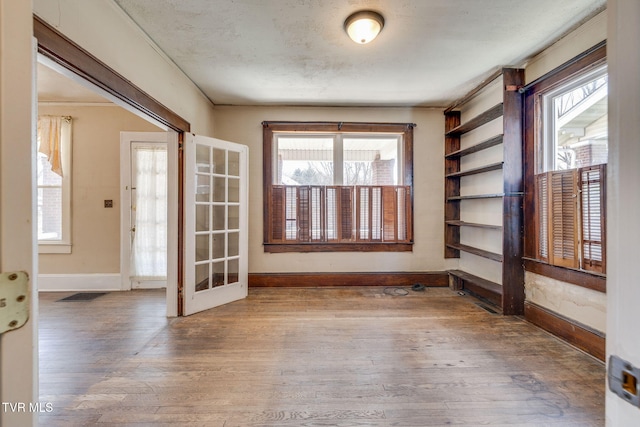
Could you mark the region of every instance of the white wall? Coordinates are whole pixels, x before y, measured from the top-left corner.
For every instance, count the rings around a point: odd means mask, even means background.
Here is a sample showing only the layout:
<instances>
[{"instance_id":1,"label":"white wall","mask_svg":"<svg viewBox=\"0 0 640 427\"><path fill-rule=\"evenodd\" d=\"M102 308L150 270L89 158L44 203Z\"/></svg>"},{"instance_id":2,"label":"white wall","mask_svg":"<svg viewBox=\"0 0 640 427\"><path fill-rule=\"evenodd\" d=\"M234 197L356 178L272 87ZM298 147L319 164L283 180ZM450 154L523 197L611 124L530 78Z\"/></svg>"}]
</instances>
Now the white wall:
<instances>
[{"instance_id":1,"label":"white wall","mask_svg":"<svg viewBox=\"0 0 640 427\"><path fill-rule=\"evenodd\" d=\"M190 80L183 74L179 68L164 55L115 3L109 0L34 0L34 13L129 80L138 87L189 122L193 133L209 136L213 136L212 104Z\"/></svg>"},{"instance_id":2,"label":"white wall","mask_svg":"<svg viewBox=\"0 0 640 427\"><path fill-rule=\"evenodd\" d=\"M607 294L597 292L572 284L559 282L536 274L527 272L525 278L526 300L584 324L600 332L605 332L606 324L606 308ZM525 80L529 83L604 40L607 36L607 11L604 11L529 61L525 69ZM610 204L607 208L607 216L612 213L613 209ZM612 257L611 253L607 253L607 263ZM610 263L607 267L608 273L612 271ZM610 289L610 275L608 274L608 289Z\"/></svg>"},{"instance_id":3,"label":"white wall","mask_svg":"<svg viewBox=\"0 0 640 427\"><path fill-rule=\"evenodd\" d=\"M607 38L607 10L605 10L533 58L526 64L525 73L525 77L526 83L530 83L555 68L597 44Z\"/></svg>"},{"instance_id":4,"label":"white wall","mask_svg":"<svg viewBox=\"0 0 640 427\"><path fill-rule=\"evenodd\" d=\"M640 209L640 192L638 188L640 177L640 54L638 47L640 36L640 1L622 0L609 0L608 42L609 80L609 147L607 226L608 233L607 250L608 275L607 282L608 297L607 318L607 355L616 355L640 368L640 341L638 333L638 308L640 304L640 285L638 277L638 243L640 239L640 225L637 220ZM613 427L628 427L640 425L640 409L632 406L610 392L606 394L606 415L607 425Z\"/></svg>"},{"instance_id":5,"label":"white wall","mask_svg":"<svg viewBox=\"0 0 640 427\"><path fill-rule=\"evenodd\" d=\"M22 402L27 405L38 399L37 334L37 286L34 248L32 244L35 231L32 190L35 164L32 155L35 151L33 135L34 53L32 46L32 14L30 2L19 0L0 0L0 271L5 272L24 270L30 275L30 317L25 327L0 335L0 402ZM11 412L0 409L0 426L28 426L37 424L37 414L29 412Z\"/></svg>"},{"instance_id":6,"label":"white wall","mask_svg":"<svg viewBox=\"0 0 640 427\"><path fill-rule=\"evenodd\" d=\"M444 239L443 220L444 216L443 199L444 146L443 141L444 115L440 109L410 108L343 108L285 107L243 107L219 106L215 109L215 121L216 137L249 146L250 177L249 230L249 272L254 273L285 272L331 272L442 271L453 266L445 261L443 251ZM353 121L376 122L412 122L417 124L414 133L414 252L394 253L383 252L351 253L290 253L280 254L264 253L262 243L263 234L262 165L262 121Z\"/></svg>"}]
</instances>

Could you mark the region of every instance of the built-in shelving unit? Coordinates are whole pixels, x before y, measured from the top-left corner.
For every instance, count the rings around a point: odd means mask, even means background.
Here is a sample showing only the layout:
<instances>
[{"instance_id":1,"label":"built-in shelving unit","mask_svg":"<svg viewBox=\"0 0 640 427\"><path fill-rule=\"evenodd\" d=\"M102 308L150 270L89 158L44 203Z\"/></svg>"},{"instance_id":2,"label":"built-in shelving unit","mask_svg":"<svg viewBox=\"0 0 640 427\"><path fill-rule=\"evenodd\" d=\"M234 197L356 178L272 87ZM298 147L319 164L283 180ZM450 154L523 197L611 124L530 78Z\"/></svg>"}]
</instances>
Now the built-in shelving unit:
<instances>
[{"instance_id":1,"label":"built-in shelving unit","mask_svg":"<svg viewBox=\"0 0 640 427\"><path fill-rule=\"evenodd\" d=\"M452 108L445 110L445 258L459 258L461 251L502 263L502 285L461 270L450 271L454 288L468 290L488 300L501 307L504 314L522 314L524 307L524 282L522 264L522 196L523 187L522 166L521 96L517 89L522 86L524 80L523 71L515 69L503 69L501 75L503 86L503 101L461 124L461 111ZM463 200L502 199L503 209L503 225L498 225L466 222L461 220L461 208ZM504 193L460 195L461 179L502 169ZM502 254L492 252L460 242L460 231L461 227L469 227L502 231ZM501 117L503 118L503 132L461 150L461 136ZM499 145L503 146L503 161L488 164L470 169L461 169L461 158ZM457 106L464 105L467 99L454 104Z\"/></svg>"},{"instance_id":2,"label":"built-in shelving unit","mask_svg":"<svg viewBox=\"0 0 640 427\"><path fill-rule=\"evenodd\" d=\"M471 227L491 229L498 230L502 230L502 226L500 225L485 224L468 222L456 220L449 220L445 222L447 225L460 227L464 226Z\"/></svg>"}]
</instances>

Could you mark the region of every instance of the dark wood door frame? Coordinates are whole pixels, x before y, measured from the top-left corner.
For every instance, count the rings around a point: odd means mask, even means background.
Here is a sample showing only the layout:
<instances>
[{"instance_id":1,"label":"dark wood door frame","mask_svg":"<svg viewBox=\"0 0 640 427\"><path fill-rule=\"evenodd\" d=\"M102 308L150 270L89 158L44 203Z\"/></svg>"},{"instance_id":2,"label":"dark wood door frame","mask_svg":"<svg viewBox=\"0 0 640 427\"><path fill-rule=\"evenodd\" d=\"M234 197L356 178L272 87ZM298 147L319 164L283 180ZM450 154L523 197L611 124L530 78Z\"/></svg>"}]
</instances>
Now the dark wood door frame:
<instances>
[{"instance_id":1,"label":"dark wood door frame","mask_svg":"<svg viewBox=\"0 0 640 427\"><path fill-rule=\"evenodd\" d=\"M184 233L183 227L184 209L183 200L184 172L184 157L181 149L183 141L184 132L190 132L190 123L159 102L101 61L38 17L34 15L33 20L33 32L38 44L38 53L106 92L122 102L179 134L178 173L178 262L177 270L178 290L178 316L182 316L183 260L183 249L182 244Z\"/></svg>"}]
</instances>

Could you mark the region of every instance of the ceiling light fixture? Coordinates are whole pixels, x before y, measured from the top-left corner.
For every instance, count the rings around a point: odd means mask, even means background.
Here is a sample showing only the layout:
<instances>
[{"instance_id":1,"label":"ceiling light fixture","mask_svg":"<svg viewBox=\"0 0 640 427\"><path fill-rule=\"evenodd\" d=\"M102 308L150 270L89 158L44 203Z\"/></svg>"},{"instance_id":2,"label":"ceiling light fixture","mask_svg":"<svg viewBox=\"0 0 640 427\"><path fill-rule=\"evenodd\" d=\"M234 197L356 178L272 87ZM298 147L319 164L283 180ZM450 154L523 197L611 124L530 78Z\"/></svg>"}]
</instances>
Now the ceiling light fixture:
<instances>
[{"instance_id":1,"label":"ceiling light fixture","mask_svg":"<svg viewBox=\"0 0 640 427\"><path fill-rule=\"evenodd\" d=\"M344 27L346 32L353 41L359 44L365 44L371 42L381 31L384 25L384 18L378 13L371 11L360 11L351 15L345 20Z\"/></svg>"}]
</instances>

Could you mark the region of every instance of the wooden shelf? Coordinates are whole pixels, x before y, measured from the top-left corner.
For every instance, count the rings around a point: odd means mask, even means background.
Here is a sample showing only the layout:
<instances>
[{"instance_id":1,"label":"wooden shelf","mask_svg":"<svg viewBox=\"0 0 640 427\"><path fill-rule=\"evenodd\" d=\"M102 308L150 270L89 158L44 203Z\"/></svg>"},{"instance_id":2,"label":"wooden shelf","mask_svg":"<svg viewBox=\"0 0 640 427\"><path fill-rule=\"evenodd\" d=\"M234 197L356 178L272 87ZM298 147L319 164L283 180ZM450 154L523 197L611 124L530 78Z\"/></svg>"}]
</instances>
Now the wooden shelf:
<instances>
[{"instance_id":1,"label":"wooden shelf","mask_svg":"<svg viewBox=\"0 0 640 427\"><path fill-rule=\"evenodd\" d=\"M444 135L451 136L462 135L483 125L503 115L503 103L500 103L479 115L460 125L451 130Z\"/></svg>"},{"instance_id":2,"label":"wooden shelf","mask_svg":"<svg viewBox=\"0 0 640 427\"><path fill-rule=\"evenodd\" d=\"M505 315L524 314L524 271L521 258L523 253L522 227L524 223L523 208L524 184L522 174L522 166L524 157L523 132L522 126L523 98L519 92L512 89L524 86L524 69L502 68L491 81L502 75L502 99L477 115L462 122L460 109L474 96L481 92L482 85L445 110L444 137L444 254L445 258L460 258L461 252L468 253L501 263L501 281L504 286L459 270L450 272L451 286L458 286L497 305ZM497 199L490 205L492 213L495 204L500 202L502 217L488 217L488 221L499 225L463 222L464 211L484 207L475 202L460 203L464 200L484 200ZM503 255L461 243L462 227L473 227L477 229L498 230L485 236L495 241L495 248L500 247ZM502 162L496 162L479 167L468 166L463 171L462 158L492 147L499 147L485 154L498 153L494 150L502 150ZM502 189L495 189L503 193L487 194L477 194L491 189L490 185L498 175L476 175L495 170L501 170ZM462 136L481 127L486 135L483 140L470 136L465 148L461 145ZM462 187L465 175L478 182L478 191L469 190L468 196ZM501 116L503 129L491 133ZM484 246L481 242L468 241L468 243ZM490 122L490 127L483 127Z\"/></svg>"},{"instance_id":3,"label":"wooden shelf","mask_svg":"<svg viewBox=\"0 0 640 427\"><path fill-rule=\"evenodd\" d=\"M503 162L499 162L491 164L485 166L466 170L452 173L445 175L445 178L450 178L467 176L502 169L503 165Z\"/></svg>"},{"instance_id":4,"label":"wooden shelf","mask_svg":"<svg viewBox=\"0 0 640 427\"><path fill-rule=\"evenodd\" d=\"M500 144L503 142L503 135L501 134L465 149L458 150L451 153L446 154L444 158L450 159L462 157L471 154L481 151Z\"/></svg>"},{"instance_id":5,"label":"wooden shelf","mask_svg":"<svg viewBox=\"0 0 640 427\"><path fill-rule=\"evenodd\" d=\"M468 227L483 228L488 229L501 230L503 226L497 225L496 225L476 223L467 222L458 220L449 220L444 222L446 223L446 224L451 226L464 227L462 226Z\"/></svg>"},{"instance_id":6,"label":"wooden shelf","mask_svg":"<svg viewBox=\"0 0 640 427\"><path fill-rule=\"evenodd\" d=\"M499 262L503 262L503 255L499 254L478 248L472 246L461 244L456 244L450 243L445 246L454 249L469 253L489 259Z\"/></svg>"},{"instance_id":7,"label":"wooden shelf","mask_svg":"<svg viewBox=\"0 0 640 427\"><path fill-rule=\"evenodd\" d=\"M500 308L503 290L503 286L499 284L461 270L449 270L448 272L454 279L456 283L455 288L458 290L465 290L488 300Z\"/></svg>"},{"instance_id":8,"label":"wooden shelf","mask_svg":"<svg viewBox=\"0 0 640 427\"><path fill-rule=\"evenodd\" d=\"M461 196L452 196L447 198L447 201L468 200L479 199L502 198L505 195L502 193L498 193L494 194L473 195Z\"/></svg>"}]
</instances>

